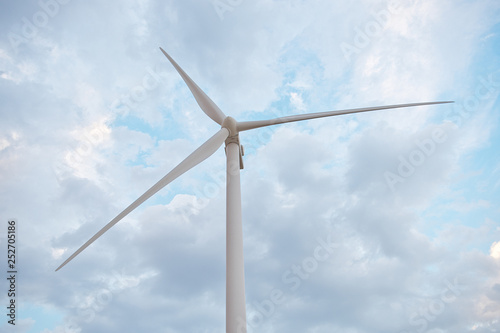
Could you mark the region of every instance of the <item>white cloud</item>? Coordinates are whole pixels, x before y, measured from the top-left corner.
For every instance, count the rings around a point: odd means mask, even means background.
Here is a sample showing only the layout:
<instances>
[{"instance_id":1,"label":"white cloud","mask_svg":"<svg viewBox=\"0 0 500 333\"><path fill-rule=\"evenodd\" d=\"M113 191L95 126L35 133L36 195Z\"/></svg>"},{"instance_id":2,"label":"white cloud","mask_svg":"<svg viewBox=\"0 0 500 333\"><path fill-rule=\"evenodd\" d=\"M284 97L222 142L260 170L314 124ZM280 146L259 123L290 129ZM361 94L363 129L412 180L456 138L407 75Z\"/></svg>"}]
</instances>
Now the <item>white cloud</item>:
<instances>
[{"instance_id":1,"label":"white cloud","mask_svg":"<svg viewBox=\"0 0 500 333\"><path fill-rule=\"evenodd\" d=\"M62 259L63 254L65 254L67 250L67 248L52 248L52 255L53 259L59 260Z\"/></svg>"},{"instance_id":2,"label":"white cloud","mask_svg":"<svg viewBox=\"0 0 500 333\"><path fill-rule=\"evenodd\" d=\"M9 141L3 138L1 139L0 140L0 151L3 150L11 145Z\"/></svg>"},{"instance_id":3,"label":"white cloud","mask_svg":"<svg viewBox=\"0 0 500 333\"><path fill-rule=\"evenodd\" d=\"M300 94L292 92L291 94L290 92L290 101L294 108L300 111L301 111L305 110L305 107L304 102Z\"/></svg>"},{"instance_id":4,"label":"white cloud","mask_svg":"<svg viewBox=\"0 0 500 333\"><path fill-rule=\"evenodd\" d=\"M181 79L158 50L162 45L226 113L240 118L260 118L351 107L439 99L456 99L458 107L476 93L480 78L495 70L499 58L489 51L497 37L497 1L456 2L408 1L349 63L341 52L340 43L354 41L357 29L374 20L372 13L388 8L386 2L341 3L337 1L245 1L220 20L209 1L188 0L183 2L140 1L68 3L33 39L14 52L5 38L0 40L0 189L0 209L20 222L21 267L25 273L22 302L46 302L65 314L64 323L47 331L62 331L66 323L87 332L147 331L222 331L224 326L225 212L223 149L179 179L117 225L60 272L53 272L63 259L216 131L218 126L205 117ZM494 174L499 161L486 149L497 149L496 94L492 94L456 126L445 106L376 112L286 125L241 134L241 142L248 148L242 180L247 300L251 312L277 288L283 290L285 301L253 331L264 332L397 332L416 330L412 315L434 303L450 280L466 287L434 320L427 320L427 330L490 331L498 318L499 234ZM392 192L384 178L385 171L398 172L400 157L409 159L438 127L448 135ZM310 262L319 239L330 237L338 246L294 291L282 277L294 265ZM35 3L6 5L1 25L8 31L21 31L21 18L41 9ZM84 321L82 304L95 306L92 320ZM64 159L81 148L80 159ZM145 98L134 97L142 86ZM100 292L112 289L112 299ZM159 83L146 90L144 83Z\"/></svg>"},{"instance_id":5,"label":"white cloud","mask_svg":"<svg viewBox=\"0 0 500 333\"><path fill-rule=\"evenodd\" d=\"M500 242L494 242L491 246L490 250L490 254L493 258L498 259L500 259Z\"/></svg>"}]
</instances>

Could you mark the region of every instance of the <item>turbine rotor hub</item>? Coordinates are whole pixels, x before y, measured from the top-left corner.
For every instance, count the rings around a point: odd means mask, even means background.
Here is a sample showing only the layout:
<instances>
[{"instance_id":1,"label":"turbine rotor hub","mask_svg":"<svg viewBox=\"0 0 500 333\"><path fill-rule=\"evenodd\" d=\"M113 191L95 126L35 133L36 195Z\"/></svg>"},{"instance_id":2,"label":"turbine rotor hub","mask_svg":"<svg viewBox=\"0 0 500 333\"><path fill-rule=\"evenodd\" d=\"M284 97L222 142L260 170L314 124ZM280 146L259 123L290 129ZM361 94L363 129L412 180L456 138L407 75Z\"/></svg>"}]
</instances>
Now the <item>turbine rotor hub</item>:
<instances>
[{"instance_id":1,"label":"turbine rotor hub","mask_svg":"<svg viewBox=\"0 0 500 333\"><path fill-rule=\"evenodd\" d=\"M229 133L229 137L235 136L238 135L237 124L237 122L233 117L229 116L224 119L221 127L224 128L228 129Z\"/></svg>"},{"instance_id":2,"label":"turbine rotor hub","mask_svg":"<svg viewBox=\"0 0 500 333\"><path fill-rule=\"evenodd\" d=\"M239 132L237 128L237 121L233 118L229 116L224 119L224 120L221 127L226 128L229 132L228 138L226 140L226 146L231 143L235 143L239 145L240 145L239 140Z\"/></svg>"}]
</instances>

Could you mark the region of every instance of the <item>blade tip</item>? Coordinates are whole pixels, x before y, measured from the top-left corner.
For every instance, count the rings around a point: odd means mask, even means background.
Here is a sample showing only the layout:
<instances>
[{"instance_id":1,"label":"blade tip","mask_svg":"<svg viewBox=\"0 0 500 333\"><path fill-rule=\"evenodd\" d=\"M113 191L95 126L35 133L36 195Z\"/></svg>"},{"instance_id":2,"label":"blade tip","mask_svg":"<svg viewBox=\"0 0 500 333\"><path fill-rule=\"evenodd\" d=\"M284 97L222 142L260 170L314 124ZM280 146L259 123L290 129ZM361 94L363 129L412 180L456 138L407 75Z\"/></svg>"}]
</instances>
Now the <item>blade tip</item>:
<instances>
[{"instance_id":1,"label":"blade tip","mask_svg":"<svg viewBox=\"0 0 500 333\"><path fill-rule=\"evenodd\" d=\"M170 58L169 54L161 47L159 47L159 48L164 55L168 58Z\"/></svg>"},{"instance_id":2,"label":"blade tip","mask_svg":"<svg viewBox=\"0 0 500 333\"><path fill-rule=\"evenodd\" d=\"M55 270L56 272L60 270L62 268L68 263L70 263L68 262L72 259L71 257L69 258L64 262Z\"/></svg>"}]
</instances>

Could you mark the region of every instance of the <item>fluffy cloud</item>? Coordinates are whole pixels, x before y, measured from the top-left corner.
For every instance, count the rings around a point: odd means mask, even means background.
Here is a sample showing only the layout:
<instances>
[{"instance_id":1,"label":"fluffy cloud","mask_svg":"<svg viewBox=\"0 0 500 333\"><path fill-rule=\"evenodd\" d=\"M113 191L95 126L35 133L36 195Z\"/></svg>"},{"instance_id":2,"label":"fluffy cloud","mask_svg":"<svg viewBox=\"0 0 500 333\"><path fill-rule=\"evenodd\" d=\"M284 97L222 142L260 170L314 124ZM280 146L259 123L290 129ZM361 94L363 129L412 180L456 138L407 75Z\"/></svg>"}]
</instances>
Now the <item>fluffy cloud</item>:
<instances>
[{"instance_id":1,"label":"fluffy cloud","mask_svg":"<svg viewBox=\"0 0 500 333\"><path fill-rule=\"evenodd\" d=\"M157 48L163 46L226 113L245 121L295 113L430 100L455 100L456 104L376 112L285 125L241 133L241 143L247 147L242 182L246 280L249 332L419 332L423 331L494 332L499 321L500 282L498 210L497 108L498 84L498 56L495 52L499 5L494 1L458 2L406 1L391 13L391 3L380 1L358 3L285 1L233 1L221 16L210 1L159 1L86 2L47 0L2 5L0 52L0 188L2 219L16 218L19 225L19 304L27 309L18 313L22 332L121 332L125 331L212 332L224 330L225 286L225 204L224 153L222 149L137 209L62 270L53 272L60 262L218 129L201 111L180 78ZM358 50L347 58L341 43L352 44ZM55 310L56 316L41 316L42 310ZM13 44L14 35L24 39Z\"/></svg>"}]
</instances>

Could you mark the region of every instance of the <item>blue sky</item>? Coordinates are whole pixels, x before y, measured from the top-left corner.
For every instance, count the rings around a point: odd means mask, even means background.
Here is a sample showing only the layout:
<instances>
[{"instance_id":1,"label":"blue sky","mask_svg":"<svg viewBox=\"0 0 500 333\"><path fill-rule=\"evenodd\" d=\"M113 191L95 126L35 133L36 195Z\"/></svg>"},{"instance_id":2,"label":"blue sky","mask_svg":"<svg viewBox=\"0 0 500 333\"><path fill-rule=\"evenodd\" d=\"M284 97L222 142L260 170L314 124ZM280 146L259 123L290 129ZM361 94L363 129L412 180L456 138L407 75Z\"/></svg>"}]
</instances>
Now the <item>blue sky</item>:
<instances>
[{"instance_id":1,"label":"blue sky","mask_svg":"<svg viewBox=\"0 0 500 333\"><path fill-rule=\"evenodd\" d=\"M357 114L270 127L240 134L245 150L245 169L241 172L248 332L381 333L497 332L500 325L500 144L499 117L500 67L499 2L491 0L463 1L303 1L254 0L108 1L45 0L2 3L0 14L0 244L5 244L8 218L18 221L18 315L15 327L0 321L1 332L222 332L225 324L225 157L223 148L150 199L59 272L53 272L66 257L220 128L200 110L185 84L157 47L163 47L225 113L241 121L358 107L453 99L455 104ZM6 281L0 283L0 304L8 304Z\"/></svg>"}]
</instances>

